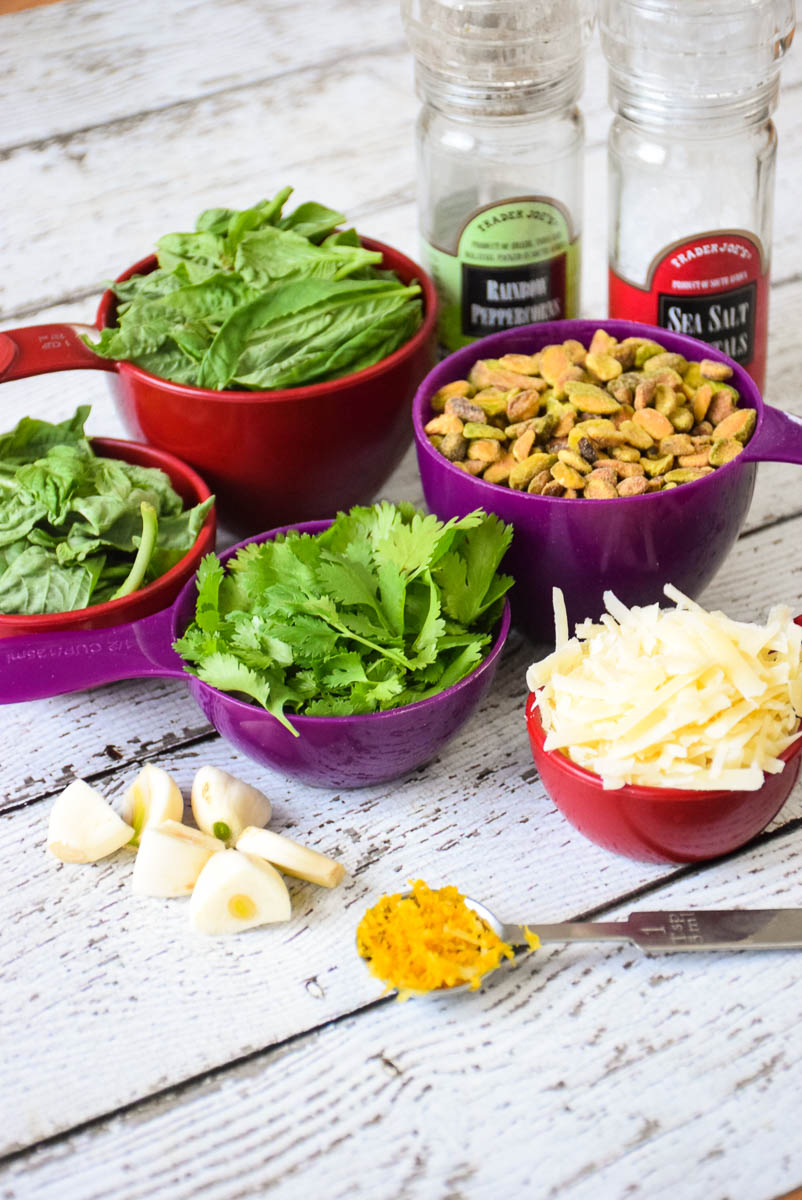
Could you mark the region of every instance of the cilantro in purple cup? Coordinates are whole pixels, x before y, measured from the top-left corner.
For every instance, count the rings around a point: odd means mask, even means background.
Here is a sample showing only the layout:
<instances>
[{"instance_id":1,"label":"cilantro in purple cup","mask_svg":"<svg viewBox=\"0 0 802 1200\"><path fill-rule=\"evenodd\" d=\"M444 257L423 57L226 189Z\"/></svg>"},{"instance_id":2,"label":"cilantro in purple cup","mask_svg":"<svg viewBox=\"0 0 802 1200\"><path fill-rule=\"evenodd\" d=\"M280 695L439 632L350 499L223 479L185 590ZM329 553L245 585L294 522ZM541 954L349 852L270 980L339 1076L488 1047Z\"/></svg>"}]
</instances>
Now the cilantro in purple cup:
<instances>
[{"instance_id":1,"label":"cilantro in purple cup","mask_svg":"<svg viewBox=\"0 0 802 1200\"><path fill-rule=\"evenodd\" d=\"M377 712L406 705L441 692L470 673L487 654L512 578L497 571L512 537L512 527L481 510L445 523L406 504L381 503L340 513L329 528L316 536L292 531L268 541L245 545L224 567L215 555L205 556L198 571L196 616L175 646L190 672L215 688L255 700L295 733L287 713L332 716Z\"/></svg>"}]
</instances>

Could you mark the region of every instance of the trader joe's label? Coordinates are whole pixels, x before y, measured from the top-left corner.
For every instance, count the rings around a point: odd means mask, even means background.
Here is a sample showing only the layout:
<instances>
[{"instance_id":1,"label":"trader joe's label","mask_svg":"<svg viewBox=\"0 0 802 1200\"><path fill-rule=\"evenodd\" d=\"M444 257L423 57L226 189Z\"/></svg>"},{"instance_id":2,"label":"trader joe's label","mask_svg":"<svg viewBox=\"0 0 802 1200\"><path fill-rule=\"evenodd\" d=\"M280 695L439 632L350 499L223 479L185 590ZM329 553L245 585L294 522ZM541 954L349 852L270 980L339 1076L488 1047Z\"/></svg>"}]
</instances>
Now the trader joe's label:
<instances>
[{"instance_id":1,"label":"trader joe's label","mask_svg":"<svg viewBox=\"0 0 802 1200\"><path fill-rule=\"evenodd\" d=\"M760 242L749 234L739 231L718 231L699 235L673 244L657 255L650 266L645 287L623 280L611 268L609 276L609 311L611 317L637 320L696 337L718 348L746 368L761 388L765 373L768 310L768 272Z\"/></svg>"},{"instance_id":2,"label":"trader joe's label","mask_svg":"<svg viewBox=\"0 0 802 1200\"><path fill-rule=\"evenodd\" d=\"M439 332L441 341L448 351L498 330L575 316L579 252L567 212L553 200L541 197L524 197L490 205L471 215L458 234L456 253L449 253L425 241L422 246L422 258L437 286L440 301Z\"/></svg>"}]
</instances>

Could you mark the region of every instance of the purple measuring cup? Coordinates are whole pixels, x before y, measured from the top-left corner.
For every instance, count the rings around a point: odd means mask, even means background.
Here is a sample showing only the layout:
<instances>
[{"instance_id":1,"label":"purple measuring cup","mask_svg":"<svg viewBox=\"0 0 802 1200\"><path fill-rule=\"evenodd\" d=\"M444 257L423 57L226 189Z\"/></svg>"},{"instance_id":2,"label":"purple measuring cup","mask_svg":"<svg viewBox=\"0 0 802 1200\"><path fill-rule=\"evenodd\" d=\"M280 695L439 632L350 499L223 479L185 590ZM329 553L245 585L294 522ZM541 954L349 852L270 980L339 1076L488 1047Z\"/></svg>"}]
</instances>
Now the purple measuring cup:
<instances>
[{"instance_id":1,"label":"purple measuring cup","mask_svg":"<svg viewBox=\"0 0 802 1200\"><path fill-rule=\"evenodd\" d=\"M399 777L433 759L474 712L491 686L510 625L510 611L507 603L488 657L460 682L430 698L386 712L340 717L292 716L300 736L294 737L278 720L262 708L219 691L184 671L182 661L171 645L194 616L196 591L194 575L169 608L135 622L96 630L38 634L0 640L0 704L38 699L131 678L170 677L183 679L207 719L222 736L251 759L316 787L360 787ZM290 529L315 535L327 527L331 521L318 521L288 526L249 538L219 556L224 562L249 542L262 542Z\"/></svg>"},{"instance_id":2,"label":"purple measuring cup","mask_svg":"<svg viewBox=\"0 0 802 1200\"><path fill-rule=\"evenodd\" d=\"M428 374L413 400L413 420L417 454L425 499L430 510L443 520L463 515L480 506L514 525L515 533L503 566L517 581L511 592L513 620L536 641L549 641L553 635L552 587L563 589L570 626L585 618L597 619L603 610L603 592L609 588L628 606L664 601L663 587L668 581L693 598L701 593L721 566L742 528L753 494L757 461L775 461L802 464L802 420L764 403L754 382L742 368L715 348L696 339L637 323L617 320L576 320L532 325L491 335L453 353ZM478 358L498 358L507 353L532 354L548 344L575 338L587 346L599 327L620 340L630 336L647 337L692 361L713 359L730 364L742 405L757 410L756 429L739 457L703 479L670 490L635 497L606 500L566 499L531 494L488 483L464 472L433 449L423 429L431 414L431 396L446 383L465 378Z\"/></svg>"}]
</instances>

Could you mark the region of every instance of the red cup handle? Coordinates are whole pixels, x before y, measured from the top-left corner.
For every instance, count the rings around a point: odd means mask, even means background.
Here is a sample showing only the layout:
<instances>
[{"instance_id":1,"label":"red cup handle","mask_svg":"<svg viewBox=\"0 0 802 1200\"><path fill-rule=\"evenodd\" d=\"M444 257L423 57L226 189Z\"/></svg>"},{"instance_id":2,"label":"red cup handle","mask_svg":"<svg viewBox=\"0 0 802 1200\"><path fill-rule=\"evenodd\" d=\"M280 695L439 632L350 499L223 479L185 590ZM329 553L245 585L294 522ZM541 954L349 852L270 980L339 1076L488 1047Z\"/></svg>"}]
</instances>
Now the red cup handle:
<instances>
[{"instance_id":1,"label":"red cup handle","mask_svg":"<svg viewBox=\"0 0 802 1200\"><path fill-rule=\"evenodd\" d=\"M758 428L739 456L737 461L771 461L798 464L802 464L802 418L764 403L762 416Z\"/></svg>"},{"instance_id":2,"label":"red cup handle","mask_svg":"<svg viewBox=\"0 0 802 1200\"><path fill-rule=\"evenodd\" d=\"M98 331L92 326L76 324L44 324L0 332L0 382L29 377L52 372L75 369L94 369L117 371L117 362L97 355L81 340L81 334L96 335Z\"/></svg>"}]
</instances>

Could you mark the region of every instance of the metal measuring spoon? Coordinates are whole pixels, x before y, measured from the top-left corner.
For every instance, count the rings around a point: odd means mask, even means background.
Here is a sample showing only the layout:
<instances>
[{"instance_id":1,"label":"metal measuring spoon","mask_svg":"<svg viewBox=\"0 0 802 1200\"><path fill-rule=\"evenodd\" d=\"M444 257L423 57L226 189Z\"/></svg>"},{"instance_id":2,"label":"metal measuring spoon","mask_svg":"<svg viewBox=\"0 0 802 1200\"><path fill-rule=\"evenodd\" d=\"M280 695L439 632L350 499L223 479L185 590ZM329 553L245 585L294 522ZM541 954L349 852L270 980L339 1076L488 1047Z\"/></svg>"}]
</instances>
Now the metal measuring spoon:
<instances>
[{"instance_id":1,"label":"metal measuring spoon","mask_svg":"<svg viewBox=\"0 0 802 1200\"><path fill-rule=\"evenodd\" d=\"M466 896L465 903L506 943L515 948L531 949L534 934L541 944L580 942L614 942L635 944L649 956L682 951L698 951L792 949L802 948L802 909L655 910L631 913L624 922L575 922L504 924L486 906ZM470 990L468 983L428 990L434 992L465 992ZM493 970L483 973L482 981L492 974Z\"/></svg>"},{"instance_id":2,"label":"metal measuring spoon","mask_svg":"<svg viewBox=\"0 0 802 1200\"><path fill-rule=\"evenodd\" d=\"M756 949L787 949L802 948L802 909L780 909L662 910L634 912L623 922L585 922L503 924L487 907L467 897L466 904L490 926L503 941L514 947L529 946L526 931L537 936L541 943L567 942L630 942L638 946L648 955L667 952Z\"/></svg>"}]
</instances>

